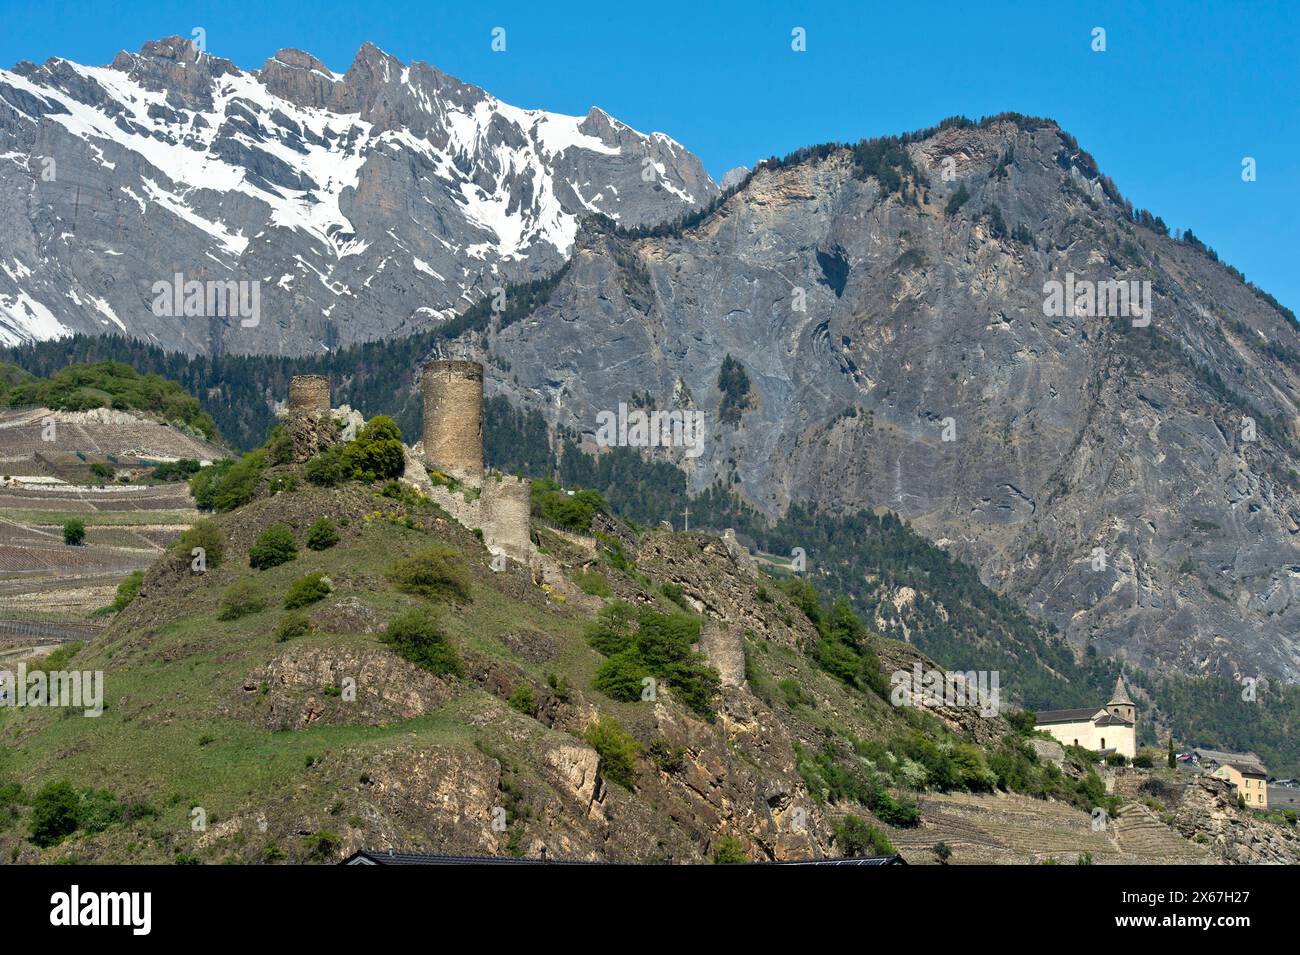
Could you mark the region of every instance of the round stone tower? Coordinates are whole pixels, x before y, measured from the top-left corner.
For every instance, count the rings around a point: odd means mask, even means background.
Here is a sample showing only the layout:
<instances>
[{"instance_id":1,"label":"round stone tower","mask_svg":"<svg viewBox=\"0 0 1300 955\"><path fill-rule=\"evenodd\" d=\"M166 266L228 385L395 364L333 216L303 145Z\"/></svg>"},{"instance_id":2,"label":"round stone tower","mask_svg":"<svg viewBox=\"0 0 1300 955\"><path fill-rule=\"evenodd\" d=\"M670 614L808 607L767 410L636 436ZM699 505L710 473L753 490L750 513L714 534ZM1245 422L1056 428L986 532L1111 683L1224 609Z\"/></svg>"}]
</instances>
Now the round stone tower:
<instances>
[{"instance_id":1,"label":"round stone tower","mask_svg":"<svg viewBox=\"0 0 1300 955\"><path fill-rule=\"evenodd\" d=\"M288 408L291 413L296 412L319 413L328 412L331 408L329 381L326 376L313 374L290 377L289 386Z\"/></svg>"},{"instance_id":2,"label":"round stone tower","mask_svg":"<svg viewBox=\"0 0 1300 955\"><path fill-rule=\"evenodd\" d=\"M426 465L456 478L481 481L483 474L483 366L476 362L460 360L441 360L424 364L421 384L424 410L423 427L423 445Z\"/></svg>"}]
</instances>

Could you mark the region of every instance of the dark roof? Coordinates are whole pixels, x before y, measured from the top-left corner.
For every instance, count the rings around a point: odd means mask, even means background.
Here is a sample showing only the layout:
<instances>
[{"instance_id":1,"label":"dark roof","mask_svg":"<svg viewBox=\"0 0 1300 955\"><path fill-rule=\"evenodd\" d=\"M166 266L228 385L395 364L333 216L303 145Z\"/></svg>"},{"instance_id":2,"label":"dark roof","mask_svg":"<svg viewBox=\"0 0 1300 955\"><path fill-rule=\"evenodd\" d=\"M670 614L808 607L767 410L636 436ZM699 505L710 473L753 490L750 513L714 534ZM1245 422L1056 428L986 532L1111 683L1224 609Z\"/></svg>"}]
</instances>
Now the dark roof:
<instances>
[{"instance_id":1,"label":"dark roof","mask_svg":"<svg viewBox=\"0 0 1300 955\"><path fill-rule=\"evenodd\" d=\"M494 856L463 856L450 854L360 850L342 861L340 865L491 865L514 864L550 865L600 865L612 863ZM778 861L757 864L780 865L841 865L866 866L907 865L906 861L898 853L890 856Z\"/></svg>"},{"instance_id":2,"label":"dark roof","mask_svg":"<svg viewBox=\"0 0 1300 955\"><path fill-rule=\"evenodd\" d=\"M1222 765L1228 765L1245 775L1260 776L1267 776L1267 770L1261 765L1254 763L1234 761L1227 761Z\"/></svg>"},{"instance_id":3,"label":"dark roof","mask_svg":"<svg viewBox=\"0 0 1300 955\"><path fill-rule=\"evenodd\" d=\"M1090 719L1101 709L1101 707L1048 711L1043 711L1036 714L1036 723L1041 724L1047 723L1078 722Z\"/></svg>"},{"instance_id":4,"label":"dark roof","mask_svg":"<svg viewBox=\"0 0 1300 955\"><path fill-rule=\"evenodd\" d=\"M1102 726L1114 725L1125 726L1131 726L1135 724L1124 718L1109 713L1095 720L1095 725Z\"/></svg>"},{"instance_id":5,"label":"dark roof","mask_svg":"<svg viewBox=\"0 0 1300 955\"><path fill-rule=\"evenodd\" d=\"M404 852L391 850L379 851L360 850L339 863L345 865L458 865L597 864L580 862L576 860L556 860L536 858L519 858L507 856L466 856L437 853Z\"/></svg>"}]
</instances>

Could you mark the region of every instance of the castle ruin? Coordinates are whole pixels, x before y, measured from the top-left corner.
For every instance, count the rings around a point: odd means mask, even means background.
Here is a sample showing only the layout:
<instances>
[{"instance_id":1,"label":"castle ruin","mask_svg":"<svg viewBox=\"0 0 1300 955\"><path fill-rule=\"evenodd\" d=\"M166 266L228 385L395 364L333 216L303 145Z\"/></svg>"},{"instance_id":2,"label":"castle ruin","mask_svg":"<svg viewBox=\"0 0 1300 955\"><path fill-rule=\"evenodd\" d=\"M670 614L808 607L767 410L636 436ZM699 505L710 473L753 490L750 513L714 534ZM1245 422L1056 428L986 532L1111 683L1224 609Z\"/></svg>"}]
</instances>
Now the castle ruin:
<instances>
[{"instance_id":1,"label":"castle ruin","mask_svg":"<svg viewBox=\"0 0 1300 955\"><path fill-rule=\"evenodd\" d=\"M291 377L289 383L288 408L290 413L304 413L317 414L331 411L331 403L329 379L323 375L310 374Z\"/></svg>"},{"instance_id":2,"label":"castle ruin","mask_svg":"<svg viewBox=\"0 0 1300 955\"><path fill-rule=\"evenodd\" d=\"M322 375L301 375L290 377L288 404L284 425L288 430L293 449L293 461L304 462L340 439L332 410L329 379Z\"/></svg>"},{"instance_id":3,"label":"castle ruin","mask_svg":"<svg viewBox=\"0 0 1300 955\"><path fill-rule=\"evenodd\" d=\"M425 363L421 380L424 411L422 439L415 449L406 448L406 470L401 479L432 499L465 527L482 532L484 543L493 554L531 565L537 553L531 541L531 480L485 471L483 447L483 365L472 361L444 360ZM332 409L328 377L321 375L301 375L290 378L286 424L293 439L295 460L304 461L335 442L351 439L361 425L361 416L347 408ZM347 422L348 427L340 432L336 418Z\"/></svg>"}]
</instances>

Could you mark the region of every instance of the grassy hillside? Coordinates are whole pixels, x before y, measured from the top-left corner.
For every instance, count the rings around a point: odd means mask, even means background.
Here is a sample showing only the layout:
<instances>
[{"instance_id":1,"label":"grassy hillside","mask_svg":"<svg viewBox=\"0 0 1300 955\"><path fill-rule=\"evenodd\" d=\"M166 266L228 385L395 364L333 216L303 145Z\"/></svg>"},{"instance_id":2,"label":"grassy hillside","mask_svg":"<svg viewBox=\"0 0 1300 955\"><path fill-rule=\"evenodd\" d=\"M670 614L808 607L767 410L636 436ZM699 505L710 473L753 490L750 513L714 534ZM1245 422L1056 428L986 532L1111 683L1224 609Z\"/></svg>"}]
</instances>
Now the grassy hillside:
<instances>
[{"instance_id":1,"label":"grassy hillside","mask_svg":"<svg viewBox=\"0 0 1300 955\"><path fill-rule=\"evenodd\" d=\"M23 861L265 862L333 860L360 846L390 845L451 851L651 860L762 858L888 851L882 826L915 827L918 792L1010 789L1089 808L1108 799L1083 753L1063 772L1037 759L1004 720L891 706L883 674L921 659L912 648L873 636L846 609L821 602L806 585L769 586L740 572L707 536L654 533L599 545L536 528L542 552L536 576L517 564L496 572L479 538L408 488L360 479L320 488L306 479L312 468L282 463L259 471L251 500L196 526L151 568L103 637L58 651L47 667L104 672L106 710L96 719L52 709L0 710L0 857ZM719 685L715 659L740 660L745 683ZM642 670L657 677L655 698L644 699ZM191 564L194 546L205 548L203 573ZM689 645L724 650L707 661Z\"/></svg>"},{"instance_id":2,"label":"grassy hillside","mask_svg":"<svg viewBox=\"0 0 1300 955\"><path fill-rule=\"evenodd\" d=\"M56 410L83 411L99 408L144 412L155 415L174 424L187 427L210 439L216 437L216 427L212 417L203 410L197 398L187 392L178 384L155 373L140 374L129 364L112 361L100 361L93 363L66 365L43 379L28 375L10 364L0 371L0 402L13 406L42 405Z\"/></svg>"}]
</instances>

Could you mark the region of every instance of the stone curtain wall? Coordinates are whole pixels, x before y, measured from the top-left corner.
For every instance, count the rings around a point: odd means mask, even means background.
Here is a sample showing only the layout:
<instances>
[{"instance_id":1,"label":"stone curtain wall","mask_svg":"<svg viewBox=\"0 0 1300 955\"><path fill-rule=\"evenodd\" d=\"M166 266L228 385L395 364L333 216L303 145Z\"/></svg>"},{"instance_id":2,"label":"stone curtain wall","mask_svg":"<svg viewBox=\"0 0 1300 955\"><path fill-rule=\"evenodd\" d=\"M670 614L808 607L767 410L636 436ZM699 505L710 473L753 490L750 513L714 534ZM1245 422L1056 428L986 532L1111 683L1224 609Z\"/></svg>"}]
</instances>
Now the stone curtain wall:
<instances>
[{"instance_id":1,"label":"stone curtain wall","mask_svg":"<svg viewBox=\"0 0 1300 955\"><path fill-rule=\"evenodd\" d=\"M483 473L483 366L477 362L446 360L427 363L424 367L421 385L424 402L423 445L426 463L432 468L459 479L481 480Z\"/></svg>"},{"instance_id":2,"label":"stone curtain wall","mask_svg":"<svg viewBox=\"0 0 1300 955\"><path fill-rule=\"evenodd\" d=\"M487 542L501 549L508 557L527 563L531 548L530 525L531 481L511 476L493 476L485 479L482 491L482 499L485 505L482 514L484 535Z\"/></svg>"}]
</instances>

